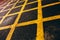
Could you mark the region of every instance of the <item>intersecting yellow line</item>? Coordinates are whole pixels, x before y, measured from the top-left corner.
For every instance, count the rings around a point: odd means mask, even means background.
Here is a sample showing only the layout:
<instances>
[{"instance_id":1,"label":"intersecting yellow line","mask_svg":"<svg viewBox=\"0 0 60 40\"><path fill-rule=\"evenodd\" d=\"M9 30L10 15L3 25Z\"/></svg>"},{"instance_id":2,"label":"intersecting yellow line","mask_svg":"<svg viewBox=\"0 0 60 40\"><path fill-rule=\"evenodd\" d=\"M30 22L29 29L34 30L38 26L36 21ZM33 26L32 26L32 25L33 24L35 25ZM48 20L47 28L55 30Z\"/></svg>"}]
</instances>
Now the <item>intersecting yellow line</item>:
<instances>
[{"instance_id":1,"label":"intersecting yellow line","mask_svg":"<svg viewBox=\"0 0 60 40\"><path fill-rule=\"evenodd\" d=\"M56 5L59 4L60 4L60 2L54 2L56 3L47 4L42 6L42 8L43 8ZM32 4L38 2L36 1L28 3L26 5ZM19 6L14 7L17 8L23 5L19 5Z\"/></svg>"},{"instance_id":2,"label":"intersecting yellow line","mask_svg":"<svg viewBox=\"0 0 60 40\"><path fill-rule=\"evenodd\" d=\"M42 6L42 8L43 8L56 5L59 4L60 4L60 2L54 2L56 3L47 4ZM27 5L37 2L38 1L34 1L34 2L27 3ZM6 11L10 10L10 7L9 9L1 11L0 13ZM18 5L20 6L16 6L14 9L22 6L23 5Z\"/></svg>"},{"instance_id":3,"label":"intersecting yellow line","mask_svg":"<svg viewBox=\"0 0 60 40\"><path fill-rule=\"evenodd\" d=\"M33 8L27 10L24 10L23 13L26 12L32 11L37 9L37 7ZM8 16L12 16L18 14L20 12L16 12L18 13L15 13L7 15Z\"/></svg>"},{"instance_id":4,"label":"intersecting yellow line","mask_svg":"<svg viewBox=\"0 0 60 40\"><path fill-rule=\"evenodd\" d=\"M10 6L14 4L15 3L8 5ZM17 3L23 2L24 1L21 1ZM6 7L4 6L5 7L0 7L2 8Z\"/></svg>"},{"instance_id":5,"label":"intersecting yellow line","mask_svg":"<svg viewBox=\"0 0 60 40\"><path fill-rule=\"evenodd\" d=\"M32 2L30 2L25 5L27 5L32 4L38 2L36 1ZM16 6L14 9L22 6L23 5L18 5L20 6Z\"/></svg>"},{"instance_id":6,"label":"intersecting yellow line","mask_svg":"<svg viewBox=\"0 0 60 40\"><path fill-rule=\"evenodd\" d=\"M28 0L25 0L25 2L22 7L20 12L17 17L14 23L11 27L11 29L6 39L7 40L11 40L11 38L16 27L16 25L17 25L22 13L22 12L24 9L26 5Z\"/></svg>"},{"instance_id":7,"label":"intersecting yellow line","mask_svg":"<svg viewBox=\"0 0 60 40\"><path fill-rule=\"evenodd\" d=\"M46 17L48 18L43 18L43 22L49 21L53 20L60 19L60 15L55 15L57 16ZM24 22L22 23L18 23L17 26L19 25L20 26L27 25L33 23L34 23L34 19L33 21ZM6 29L10 28L11 25L6 26L0 27L0 30ZM36 20L35 22L37 22ZM25 24L26 23L28 24Z\"/></svg>"},{"instance_id":8,"label":"intersecting yellow line","mask_svg":"<svg viewBox=\"0 0 60 40\"><path fill-rule=\"evenodd\" d=\"M52 16L51 17L47 17L47 18L42 18L42 8L44 8L44 7L53 6L53 5L59 4L60 2L57 3L55 3L52 5L52 4L48 4L49 5L41 6L41 0L37 0L38 1L38 7L23 11L24 8L27 2L27 0L25 0L26 2L24 3L24 5L23 5L24 7L22 7L21 11L16 13L16 14L13 15L15 15L18 14L18 17L16 19L14 23L14 24L11 25L5 26L4 27L0 27L0 30L4 30L5 29L11 28L10 32L9 33L7 37L6 40L10 40L11 39L12 35L16 27L25 26L25 25L30 25L31 24L37 23L37 37L36 37L36 40L44 40L44 33L43 33L43 22L46 22L46 21L51 21L51 20L60 19L60 15ZM32 11L32 10L35 10L38 9L38 19L37 20L32 20L33 21L23 22L23 23L20 23L18 24L19 19L21 16L19 16L20 15L24 12ZM13 14L10 14L6 16L7 17L7 16L12 16ZM21 13L21 14L20 13Z\"/></svg>"},{"instance_id":9,"label":"intersecting yellow line","mask_svg":"<svg viewBox=\"0 0 60 40\"><path fill-rule=\"evenodd\" d=\"M41 7L43 8L55 5L60 3L60 2L55 2L57 3L48 4ZM34 8L22 11L24 12L27 11L25 12L30 11L37 9L37 8L38 7ZM16 15L18 12L17 13L13 13L6 16L9 16ZM27 3L27 5L33 3L38 1L34 1L34 2ZM16 7L14 8L17 8L23 6L21 5ZM3 17L1 16L0 16L1 18ZM4 11L6 11L5 9ZM8 10L9 10L9 9L8 8Z\"/></svg>"},{"instance_id":10,"label":"intersecting yellow line","mask_svg":"<svg viewBox=\"0 0 60 40\"><path fill-rule=\"evenodd\" d=\"M37 33L36 37L37 35L36 40L44 40L44 36L43 25L43 20L42 13L42 9L41 0L37 0L38 2L38 16L37 27Z\"/></svg>"},{"instance_id":11,"label":"intersecting yellow line","mask_svg":"<svg viewBox=\"0 0 60 40\"><path fill-rule=\"evenodd\" d=\"M10 2L5 6L3 6L5 7L1 9L3 10L0 11L1 12L13 1L11 0L11 2Z\"/></svg>"},{"instance_id":12,"label":"intersecting yellow line","mask_svg":"<svg viewBox=\"0 0 60 40\"><path fill-rule=\"evenodd\" d=\"M36 1L28 3L26 5L32 4L38 2ZM10 10L10 8L5 10L4 10L0 12L0 13L3 12ZM23 6L21 5L14 7L13 9Z\"/></svg>"},{"instance_id":13,"label":"intersecting yellow line","mask_svg":"<svg viewBox=\"0 0 60 40\"><path fill-rule=\"evenodd\" d=\"M33 8L27 10L24 10L23 13L26 12L32 11L37 9L37 7ZM20 12L15 12L17 13L12 13L6 16L12 16L18 14ZM3 18L5 16L0 16L0 18Z\"/></svg>"},{"instance_id":14,"label":"intersecting yellow line","mask_svg":"<svg viewBox=\"0 0 60 40\"><path fill-rule=\"evenodd\" d=\"M32 24L37 23L37 20L34 20L25 22L21 23L19 23L18 22L17 27L24 26ZM60 19L60 15L55 15L57 16L46 17L48 18L43 18L43 22L49 21L53 20ZM0 27L0 30L2 30L6 29L11 28L11 25L6 26Z\"/></svg>"},{"instance_id":15,"label":"intersecting yellow line","mask_svg":"<svg viewBox=\"0 0 60 40\"><path fill-rule=\"evenodd\" d=\"M6 14L3 18L2 20L1 18L0 25L2 23L7 16L15 6L19 1L20 0L17 0L17 1L12 7Z\"/></svg>"},{"instance_id":16,"label":"intersecting yellow line","mask_svg":"<svg viewBox=\"0 0 60 40\"><path fill-rule=\"evenodd\" d=\"M19 23L15 26L17 27L24 26L37 23L37 20L33 20L31 21ZM4 30L10 28L12 28L10 27L14 24L11 25L0 27L0 30Z\"/></svg>"},{"instance_id":17,"label":"intersecting yellow line","mask_svg":"<svg viewBox=\"0 0 60 40\"><path fill-rule=\"evenodd\" d=\"M42 6L42 8L43 8L56 5L59 4L60 4L60 2L54 2L56 3L47 4ZM27 5L32 4L38 2L36 1L28 3L27 4ZM21 6L23 5L21 5L19 6L14 7L17 8Z\"/></svg>"},{"instance_id":18,"label":"intersecting yellow line","mask_svg":"<svg viewBox=\"0 0 60 40\"><path fill-rule=\"evenodd\" d=\"M11 8L4 10L0 12L0 13L3 12L10 10ZM10 6L14 4L15 3L8 5ZM24 1L20 1L20 3L22 2ZM3 8L4 8L4 7L3 6ZM16 7L15 6L15 8L16 8ZM14 9L14 8L13 7L13 9Z\"/></svg>"}]
</instances>

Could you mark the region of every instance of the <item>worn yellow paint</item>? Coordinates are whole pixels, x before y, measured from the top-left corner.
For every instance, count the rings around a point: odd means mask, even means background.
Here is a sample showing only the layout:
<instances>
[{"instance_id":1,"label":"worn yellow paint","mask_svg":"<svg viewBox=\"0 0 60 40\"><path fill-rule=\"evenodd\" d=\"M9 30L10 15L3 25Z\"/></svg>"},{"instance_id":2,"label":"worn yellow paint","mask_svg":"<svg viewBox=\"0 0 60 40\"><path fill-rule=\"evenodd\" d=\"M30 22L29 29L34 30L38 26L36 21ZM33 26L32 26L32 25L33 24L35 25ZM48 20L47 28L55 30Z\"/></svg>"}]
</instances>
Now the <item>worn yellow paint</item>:
<instances>
[{"instance_id":1,"label":"worn yellow paint","mask_svg":"<svg viewBox=\"0 0 60 40\"><path fill-rule=\"evenodd\" d=\"M60 4L60 2L54 2L54 3L43 5L42 8L43 8L56 5L59 4ZM25 12L31 11L37 9L37 7L33 8L27 10L29 11L25 10L22 12ZM6 16L10 16L18 14L19 13L13 13L8 15ZM28 3L26 5L32 4L38 2L36 1ZM21 5L14 7L13 9L23 6ZM0 11L0 13L6 11L11 9L7 9L7 10ZM0 16L1 18L5 16ZM23 2L22 0L21 2Z\"/></svg>"},{"instance_id":2,"label":"worn yellow paint","mask_svg":"<svg viewBox=\"0 0 60 40\"><path fill-rule=\"evenodd\" d=\"M20 27L20 26L26 26L26 25L34 24L35 23L37 24L37 34L36 34L36 40L44 40L43 22L46 22L46 21L51 21L51 20L60 19L60 15L56 15L56 16L51 16L52 17L42 18L42 8L49 7L49 6L53 6L58 4L60 4L60 2L52 3L51 4L46 4L46 5L44 5L42 7L41 2L42 0L37 0L33 2L27 3L28 0L25 0L25 3L22 5L22 8L20 12L14 13L13 14L9 14L10 12L9 12L5 16L4 15L2 21L0 21L1 24L6 17L11 16L18 14L17 18L16 19L15 21L14 24L11 25L5 26L4 27L0 27L0 30L8 29L8 28L11 28L11 29L7 37L6 40L11 40L11 38L16 27ZM24 13L24 12L28 12L28 11L36 10L37 9L38 10L38 19L37 20L32 20L33 21L23 22L23 23L18 23L19 19L21 16L22 13ZM36 2L38 2L38 7L35 7L35 8L31 8L32 9L24 10L25 6L29 4L31 4ZM21 5L16 7L13 6L11 9L7 9L11 11L12 9L20 7ZM16 5L18 3L18 1L14 5ZM22 0L21 2L23 2ZM2 10L1 12L3 12ZM24 10L24 11L23 10ZM9 14L9 15L8 14Z\"/></svg>"},{"instance_id":3,"label":"worn yellow paint","mask_svg":"<svg viewBox=\"0 0 60 40\"><path fill-rule=\"evenodd\" d=\"M23 13L23 11L26 5L28 0L25 0L25 2L22 7L21 10L18 15L14 23L11 27L11 29L6 39L7 40L11 40L11 38L16 27L16 25L17 25L22 13Z\"/></svg>"},{"instance_id":4,"label":"worn yellow paint","mask_svg":"<svg viewBox=\"0 0 60 40\"><path fill-rule=\"evenodd\" d=\"M2 23L7 16L16 5L19 1L19 0L16 1L18 2L14 3L13 7L9 10L3 18L2 20L1 18L0 25Z\"/></svg>"}]
</instances>

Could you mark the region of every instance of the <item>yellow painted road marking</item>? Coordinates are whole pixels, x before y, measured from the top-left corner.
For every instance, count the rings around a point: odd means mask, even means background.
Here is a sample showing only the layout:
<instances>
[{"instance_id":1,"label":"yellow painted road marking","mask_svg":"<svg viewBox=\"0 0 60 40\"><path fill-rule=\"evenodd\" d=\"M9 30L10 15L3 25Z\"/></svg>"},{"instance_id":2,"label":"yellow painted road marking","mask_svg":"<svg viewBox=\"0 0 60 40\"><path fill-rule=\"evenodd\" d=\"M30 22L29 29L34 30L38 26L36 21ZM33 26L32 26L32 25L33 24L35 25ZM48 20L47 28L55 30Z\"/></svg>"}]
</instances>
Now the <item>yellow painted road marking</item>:
<instances>
[{"instance_id":1,"label":"yellow painted road marking","mask_svg":"<svg viewBox=\"0 0 60 40\"><path fill-rule=\"evenodd\" d=\"M44 40L44 35L43 26L43 22L49 21L57 19L60 19L60 15L53 16L45 18L42 18L42 8L43 8L55 5L59 4L60 2L56 2L56 3L49 4L42 6L41 4L41 0L34 1L37 2L38 2L38 7L29 9L30 10L24 10L23 12L24 7L28 4L27 1L27 0L26 1L24 5L21 6L23 6L20 12L18 12L14 14L10 14L6 16L6 17L18 14L18 15L14 23L14 24L2 27L0 27L0 30L2 30L6 29L11 28L11 29L6 39L6 40L10 40L16 27L24 26L32 24L37 23L37 31L36 40ZM29 22L18 23L19 19L20 18L22 13L24 12L33 11L31 10L35 10L38 9L38 19L37 20L27 21ZM31 4L34 3L34 2L31 2ZM30 3L29 2L29 4L30 4ZM14 8L15 8L15 7L14 6Z\"/></svg>"},{"instance_id":2,"label":"yellow painted road marking","mask_svg":"<svg viewBox=\"0 0 60 40\"><path fill-rule=\"evenodd\" d=\"M36 37L37 35L36 40L44 40L44 35L43 26L43 22L42 13L42 9L41 0L37 0L38 2L38 16L37 27L37 33Z\"/></svg>"},{"instance_id":3,"label":"yellow painted road marking","mask_svg":"<svg viewBox=\"0 0 60 40\"><path fill-rule=\"evenodd\" d=\"M18 15L14 23L11 27L11 29L6 39L7 40L11 40L11 38L16 27L16 25L17 25L22 13L26 5L28 0L25 0L25 2L22 7L21 10Z\"/></svg>"},{"instance_id":4,"label":"yellow painted road marking","mask_svg":"<svg viewBox=\"0 0 60 40\"><path fill-rule=\"evenodd\" d=\"M0 24L2 23L7 16L15 6L19 1L20 0L17 0L16 4L15 2L11 9L7 12L5 16L1 19Z\"/></svg>"}]
</instances>

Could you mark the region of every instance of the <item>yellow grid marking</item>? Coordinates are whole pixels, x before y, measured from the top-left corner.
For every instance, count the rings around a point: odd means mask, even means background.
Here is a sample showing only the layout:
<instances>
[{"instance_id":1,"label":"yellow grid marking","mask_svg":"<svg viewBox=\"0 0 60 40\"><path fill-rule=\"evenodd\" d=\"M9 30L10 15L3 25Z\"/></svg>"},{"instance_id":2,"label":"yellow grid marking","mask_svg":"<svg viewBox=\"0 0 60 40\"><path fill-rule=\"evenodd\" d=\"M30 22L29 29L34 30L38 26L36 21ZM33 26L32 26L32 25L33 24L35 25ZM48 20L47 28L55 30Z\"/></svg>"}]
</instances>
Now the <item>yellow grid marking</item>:
<instances>
[{"instance_id":1,"label":"yellow grid marking","mask_svg":"<svg viewBox=\"0 0 60 40\"><path fill-rule=\"evenodd\" d=\"M11 8L2 11L0 11L0 13L3 12L10 10ZM9 6L13 5L15 3L11 4ZM20 3L24 1L20 1ZM22 5L20 5L20 8ZM13 8L14 9L17 7ZM18 7L18 6L17 6ZM4 7L3 7L4 8Z\"/></svg>"},{"instance_id":2,"label":"yellow grid marking","mask_svg":"<svg viewBox=\"0 0 60 40\"><path fill-rule=\"evenodd\" d=\"M14 4L13 2L12 4L8 5L10 6ZM21 1L17 3L23 2L25 1ZM5 7L0 7L3 8Z\"/></svg>"},{"instance_id":3,"label":"yellow grid marking","mask_svg":"<svg viewBox=\"0 0 60 40\"><path fill-rule=\"evenodd\" d=\"M55 15L57 16L46 17L48 18L43 18L43 22L49 21L53 20L60 19L60 15ZM29 21L17 24L18 27L18 25L21 26L25 26L31 24L33 24L37 22L37 20L31 20L33 21ZM0 27L0 30L11 28L10 26L12 25L10 25L6 26Z\"/></svg>"},{"instance_id":4,"label":"yellow grid marking","mask_svg":"<svg viewBox=\"0 0 60 40\"><path fill-rule=\"evenodd\" d=\"M0 12L1 12L13 1L11 0L11 2L10 2L5 6L4 7Z\"/></svg>"},{"instance_id":5,"label":"yellow grid marking","mask_svg":"<svg viewBox=\"0 0 60 40\"><path fill-rule=\"evenodd\" d=\"M44 40L44 35L43 26L43 22L42 11L42 7L41 0L37 0L38 2L38 14L37 25L37 29L36 40Z\"/></svg>"},{"instance_id":6,"label":"yellow grid marking","mask_svg":"<svg viewBox=\"0 0 60 40\"><path fill-rule=\"evenodd\" d=\"M15 6L19 1L20 0L17 0L17 1L12 7L6 14L0 22L0 25L2 23L7 16Z\"/></svg>"},{"instance_id":7,"label":"yellow grid marking","mask_svg":"<svg viewBox=\"0 0 60 40\"><path fill-rule=\"evenodd\" d=\"M22 9L21 7L21 10L18 15L14 23L11 27L11 29L6 39L7 40L11 40L11 38L16 27L16 25L17 25L22 13L23 13L23 11L25 7L25 5L26 5L28 0L25 0L25 4L24 2Z\"/></svg>"},{"instance_id":8,"label":"yellow grid marking","mask_svg":"<svg viewBox=\"0 0 60 40\"><path fill-rule=\"evenodd\" d=\"M47 7L52 6L59 4L60 4L60 2L56 2L54 3L48 4L43 6L43 8Z\"/></svg>"},{"instance_id":9,"label":"yellow grid marking","mask_svg":"<svg viewBox=\"0 0 60 40\"><path fill-rule=\"evenodd\" d=\"M26 12L32 11L37 9L37 6L36 8L32 8L27 10L24 10L23 13ZM17 13L12 13L6 16L12 16L18 14L20 12L15 12ZM5 16L1 16L0 18L4 17Z\"/></svg>"},{"instance_id":10,"label":"yellow grid marking","mask_svg":"<svg viewBox=\"0 0 60 40\"><path fill-rule=\"evenodd\" d=\"M43 18L43 20L44 22L53 20L60 19L60 15L55 15L57 16L46 17L48 18Z\"/></svg>"},{"instance_id":11,"label":"yellow grid marking","mask_svg":"<svg viewBox=\"0 0 60 40\"><path fill-rule=\"evenodd\" d=\"M37 23L37 20L33 20L31 21L20 23L17 24L16 27L24 26L32 24ZM12 25L7 25L9 26L0 27L0 30L2 30L6 29L11 28Z\"/></svg>"},{"instance_id":12,"label":"yellow grid marking","mask_svg":"<svg viewBox=\"0 0 60 40\"><path fill-rule=\"evenodd\" d=\"M54 2L56 3L47 4L42 6L42 8L43 8L56 5L59 4L60 4L60 2ZM38 2L36 1L28 3L26 5L32 4ZM3 12L10 10L11 9L6 9L8 10L4 10L0 12L0 13ZM14 8L13 9L17 8L22 6L23 5L18 5L20 6L17 6Z\"/></svg>"},{"instance_id":13,"label":"yellow grid marking","mask_svg":"<svg viewBox=\"0 0 60 40\"><path fill-rule=\"evenodd\" d=\"M28 3L26 5L32 4L38 2L36 1ZM10 7L9 9L1 11L0 13L3 12L10 10ZM24 5L20 5L13 8L14 9L22 6Z\"/></svg>"},{"instance_id":14,"label":"yellow grid marking","mask_svg":"<svg viewBox=\"0 0 60 40\"><path fill-rule=\"evenodd\" d=\"M59 4L60 2L55 2L57 3L53 3L42 6L42 8L43 8L55 5ZM27 9L29 10L25 10L22 12L26 12L30 11L38 9L37 8L36 6L35 8ZM6 16L10 16L18 14L18 11L17 13L13 13ZM34 1L34 2L27 3L27 5L37 2L38 1ZM14 7L17 8L23 6L21 5L16 7ZM3 10L6 11L11 9L6 9L8 10ZM1 19L3 16L0 16ZM3 12L3 11L2 10L2 12ZM14 9L14 8L13 8L13 9Z\"/></svg>"},{"instance_id":15,"label":"yellow grid marking","mask_svg":"<svg viewBox=\"0 0 60 40\"><path fill-rule=\"evenodd\" d=\"M27 3L28 0L25 0L25 3L22 5L15 7L16 4L18 3L19 0L17 0L17 2L13 6L11 9L7 9L10 10L5 16L4 15L2 21L0 23L2 23L4 19L9 16L12 16L18 14L18 15L15 21L14 24L11 25L8 25L8 26L3 26L3 27L0 27L0 30L8 29L8 28L11 28L10 32L9 33L7 37L6 40L11 40L11 38L16 27L20 27L20 26L26 26L26 25L34 24L34 23L37 23L37 34L36 34L36 40L44 40L43 22L46 22L46 21L51 21L51 20L60 19L60 15L56 15L56 16L51 16L52 17L42 18L42 8L49 7L49 6L57 5L57 4L60 4L60 2L55 2L55 3L48 4L43 6L41 5L41 0L37 0L38 1L30 2L30 3ZM19 20L20 18L22 13L38 9L38 19L37 20L27 21L27 22L18 23ZM38 2L38 7L35 7L35 8L31 8L32 9L24 10L25 6L29 4L35 3ZM17 8L19 7L22 6L21 11L13 14L9 14L12 9ZM24 10L24 11L23 10ZM9 14L9 15L8 14Z\"/></svg>"}]
</instances>

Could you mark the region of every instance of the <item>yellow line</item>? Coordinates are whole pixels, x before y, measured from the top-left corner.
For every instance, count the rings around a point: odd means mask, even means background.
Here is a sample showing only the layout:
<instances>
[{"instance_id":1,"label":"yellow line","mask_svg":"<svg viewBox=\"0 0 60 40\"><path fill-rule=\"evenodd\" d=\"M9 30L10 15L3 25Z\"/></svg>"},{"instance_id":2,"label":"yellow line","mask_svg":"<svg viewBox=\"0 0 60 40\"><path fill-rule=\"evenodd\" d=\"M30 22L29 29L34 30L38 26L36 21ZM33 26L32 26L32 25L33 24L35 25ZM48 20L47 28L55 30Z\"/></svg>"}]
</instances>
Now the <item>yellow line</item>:
<instances>
[{"instance_id":1,"label":"yellow line","mask_svg":"<svg viewBox=\"0 0 60 40\"><path fill-rule=\"evenodd\" d=\"M26 12L32 11L37 9L37 7L35 8L33 8L23 11L23 13ZM6 16L12 16L18 14L20 12L15 12L17 13L12 13ZM4 17L5 16L0 16L0 18Z\"/></svg>"},{"instance_id":2,"label":"yellow line","mask_svg":"<svg viewBox=\"0 0 60 40\"><path fill-rule=\"evenodd\" d=\"M43 18L43 22L49 21L53 20L60 19L60 15L55 15L57 16L52 16L47 18ZM25 26L31 24L33 24L37 22L37 20L32 20L34 21L30 21L17 24L17 26ZM0 27L0 30L2 30L10 28L11 25L7 25L9 26Z\"/></svg>"},{"instance_id":3,"label":"yellow line","mask_svg":"<svg viewBox=\"0 0 60 40\"><path fill-rule=\"evenodd\" d=\"M4 30L7 29L11 27L11 25L6 26L0 27L0 30Z\"/></svg>"},{"instance_id":4,"label":"yellow line","mask_svg":"<svg viewBox=\"0 0 60 40\"><path fill-rule=\"evenodd\" d=\"M10 32L9 33L11 34L9 36L8 35L6 40L10 40L11 37L12 37L12 35L15 29L16 25L18 26L25 26L26 25L37 23L37 37L36 37L36 40L44 40L44 37L43 37L44 36L44 33L43 33L43 26L42 25L43 25L43 20L45 22L45 21L51 21L51 20L60 19L60 15L57 15L57 16L52 16L52 17L44 18L42 19L42 11L41 11L42 9L40 9L41 8L41 4L40 3L38 3L39 4L38 6L38 21L30 21L31 22L21 23L21 24L16 24L18 21L19 18L16 19L16 22L12 25L4 27L1 27L0 30L4 30L4 29L7 29L10 28L10 26L12 26ZM28 11L34 10L37 9L37 8L34 8L34 9L29 9L29 10L26 10L22 12L27 12ZM44 6L45 8L46 6ZM13 26L15 26L14 28ZM39 21L41 21L39 22ZM38 0L39 1L39 0ZM40 5L40 6L39 5ZM50 6L50 5L49 6ZM20 14L21 15L21 14ZM16 25L15 25L16 24ZM13 30L13 31L12 31ZM11 32L11 33L10 32ZM10 36L11 36L11 37Z\"/></svg>"},{"instance_id":5,"label":"yellow line","mask_svg":"<svg viewBox=\"0 0 60 40\"><path fill-rule=\"evenodd\" d=\"M11 8L4 10L0 12L0 13L3 12L10 10ZM10 6L14 4L15 3L8 5ZM19 6L15 7L15 8L19 8L17 7ZM21 4L20 7L22 6ZM21 0L20 2L22 2ZM13 7L13 9L14 9L14 8Z\"/></svg>"},{"instance_id":6,"label":"yellow line","mask_svg":"<svg viewBox=\"0 0 60 40\"><path fill-rule=\"evenodd\" d=\"M0 12L1 12L13 1L11 0L11 2L10 2L3 8L2 9Z\"/></svg>"},{"instance_id":7,"label":"yellow line","mask_svg":"<svg viewBox=\"0 0 60 40\"><path fill-rule=\"evenodd\" d=\"M52 20L60 19L60 15L52 16L47 18L43 18L43 22L50 21ZM6 27L6 29L9 28L10 25L9 26L5 26L5 27L0 27L0 30L3 30ZM21 23L24 25L21 25L21 26L26 25L25 23L26 23L26 22ZM30 23L30 22L27 22L27 23ZM19 24L20 25L20 24ZM28 25L28 24L27 25Z\"/></svg>"},{"instance_id":8,"label":"yellow line","mask_svg":"<svg viewBox=\"0 0 60 40\"><path fill-rule=\"evenodd\" d=\"M28 3L26 5L32 4L38 2L36 1ZM23 5L19 5L20 6L16 6L14 9L22 6ZM4 12L10 10L10 8L6 10L1 11ZM0 11L0 13L1 13L1 12Z\"/></svg>"},{"instance_id":9,"label":"yellow line","mask_svg":"<svg viewBox=\"0 0 60 40\"><path fill-rule=\"evenodd\" d=\"M15 3L8 5L10 6L14 4ZM21 1L17 3L23 2L25 1ZM5 8L3 7L2 7L0 8Z\"/></svg>"},{"instance_id":10,"label":"yellow line","mask_svg":"<svg viewBox=\"0 0 60 40\"><path fill-rule=\"evenodd\" d=\"M56 3L47 4L42 6L42 8L43 8L56 5L59 4L60 4L60 2L54 2ZM27 5L32 4L38 2L36 1L28 3L27 4ZM17 8L21 6L23 5L21 5L19 6L14 7Z\"/></svg>"},{"instance_id":11,"label":"yellow line","mask_svg":"<svg viewBox=\"0 0 60 40\"><path fill-rule=\"evenodd\" d=\"M19 1L17 0L17 1L12 7L6 14L1 20L0 23L0 25L3 21L11 11Z\"/></svg>"},{"instance_id":12,"label":"yellow line","mask_svg":"<svg viewBox=\"0 0 60 40\"><path fill-rule=\"evenodd\" d=\"M56 2L56 3L49 4L42 6L43 8L46 7L55 5L60 3L60 2ZM27 11L26 12L30 11L35 10L38 8L36 7L37 8L28 9L28 10L24 10L24 12ZM9 16L14 15L18 13L17 11L17 13L13 13L7 16ZM20 7L18 6L14 8ZM0 17L2 18L1 15ZM37 2L36 0L35 2ZM30 4L29 2L28 4ZM22 6L22 5L21 4L21 6Z\"/></svg>"},{"instance_id":13,"label":"yellow line","mask_svg":"<svg viewBox=\"0 0 60 40\"><path fill-rule=\"evenodd\" d=\"M33 11L31 10L36 10L38 8L36 7L37 8L33 8L26 10L24 10L23 13L26 12ZM9 16L15 15L19 13L18 11L17 13L13 13L8 15Z\"/></svg>"},{"instance_id":14,"label":"yellow line","mask_svg":"<svg viewBox=\"0 0 60 40\"><path fill-rule=\"evenodd\" d=\"M14 23L11 27L11 29L6 39L7 40L11 40L11 38L16 27L21 16L22 12L24 9L26 5L28 0L25 0L25 4L24 2L22 9L21 7L21 10L16 19Z\"/></svg>"},{"instance_id":15,"label":"yellow line","mask_svg":"<svg viewBox=\"0 0 60 40\"><path fill-rule=\"evenodd\" d=\"M33 8L23 11L23 13L26 12L32 11L37 9L37 7Z\"/></svg>"},{"instance_id":16,"label":"yellow line","mask_svg":"<svg viewBox=\"0 0 60 40\"><path fill-rule=\"evenodd\" d=\"M43 18L43 22L50 21L58 19L60 19L60 15L55 15L57 16L46 17L48 18ZM17 26L23 26L35 23L38 21L36 20L32 20L34 21L30 21L17 24ZM10 28L11 25L7 25L9 26L0 27L0 30L2 30Z\"/></svg>"},{"instance_id":17,"label":"yellow line","mask_svg":"<svg viewBox=\"0 0 60 40\"><path fill-rule=\"evenodd\" d=\"M33 21L24 22L17 25L18 27L21 26L31 25L32 24L37 23L37 20L33 20Z\"/></svg>"},{"instance_id":18,"label":"yellow line","mask_svg":"<svg viewBox=\"0 0 60 40\"><path fill-rule=\"evenodd\" d=\"M31 20L33 21L24 22L17 24L16 28L17 27L24 26L33 24L37 23L37 20ZM6 26L0 27L0 30L4 30L10 28L11 28L12 25L10 25Z\"/></svg>"},{"instance_id":19,"label":"yellow line","mask_svg":"<svg viewBox=\"0 0 60 40\"><path fill-rule=\"evenodd\" d=\"M50 21L58 19L60 19L60 15L55 15L57 16L46 17L48 18L43 18L43 22ZM30 21L17 24L17 26L23 26L35 23L38 21L36 20L32 20L34 21ZM0 30L2 30L10 28L11 25L7 25L9 26L0 27Z\"/></svg>"},{"instance_id":20,"label":"yellow line","mask_svg":"<svg viewBox=\"0 0 60 40\"><path fill-rule=\"evenodd\" d=\"M43 27L43 23L42 19L43 21L42 15L42 11L41 0L37 0L38 2L38 18L37 27L37 31L36 40L44 40L44 35Z\"/></svg>"},{"instance_id":21,"label":"yellow line","mask_svg":"<svg viewBox=\"0 0 60 40\"><path fill-rule=\"evenodd\" d=\"M43 8L56 5L59 4L60 4L60 2L54 2L56 3L47 4L42 6L42 8ZM32 2L26 4L28 5L32 3L36 2L38 1L36 1ZM14 7L16 8L23 6L22 5L18 6ZM11 9L8 9L6 10L1 11L4 12L9 10Z\"/></svg>"},{"instance_id":22,"label":"yellow line","mask_svg":"<svg viewBox=\"0 0 60 40\"><path fill-rule=\"evenodd\" d=\"M43 20L44 22L53 20L60 19L60 15L55 15L57 16L46 17L48 18L43 18Z\"/></svg>"},{"instance_id":23,"label":"yellow line","mask_svg":"<svg viewBox=\"0 0 60 40\"><path fill-rule=\"evenodd\" d=\"M27 3L27 5L32 4L38 2L36 1L32 1L34 2Z\"/></svg>"},{"instance_id":24,"label":"yellow line","mask_svg":"<svg viewBox=\"0 0 60 40\"><path fill-rule=\"evenodd\" d=\"M30 2L25 5L28 5L38 2L36 1L32 2ZM24 5L20 5L18 6L14 7L17 8L22 6Z\"/></svg>"},{"instance_id":25,"label":"yellow line","mask_svg":"<svg viewBox=\"0 0 60 40\"><path fill-rule=\"evenodd\" d=\"M53 3L42 6L43 8L47 7L52 6L59 4L60 4L60 2L56 2L54 3Z\"/></svg>"}]
</instances>

